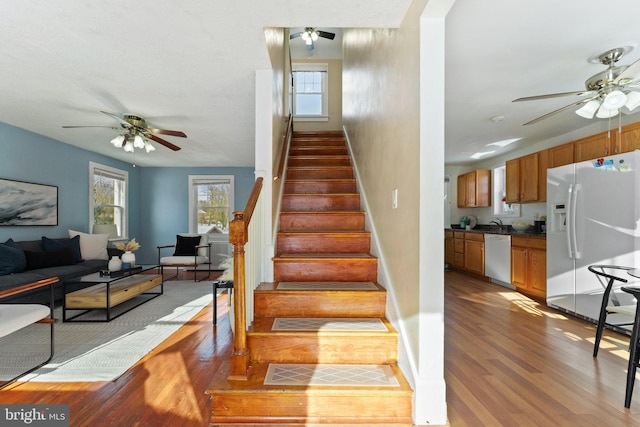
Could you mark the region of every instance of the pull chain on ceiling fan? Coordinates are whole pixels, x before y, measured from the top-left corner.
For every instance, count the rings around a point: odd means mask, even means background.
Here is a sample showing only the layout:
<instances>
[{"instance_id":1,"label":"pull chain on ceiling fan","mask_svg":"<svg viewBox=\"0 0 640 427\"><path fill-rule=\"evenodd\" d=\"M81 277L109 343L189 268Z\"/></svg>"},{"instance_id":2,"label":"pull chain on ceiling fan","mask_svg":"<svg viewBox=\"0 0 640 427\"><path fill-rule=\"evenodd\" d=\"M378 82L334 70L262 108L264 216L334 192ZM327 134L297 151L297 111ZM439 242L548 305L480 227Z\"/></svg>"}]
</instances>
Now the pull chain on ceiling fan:
<instances>
[{"instance_id":1,"label":"pull chain on ceiling fan","mask_svg":"<svg viewBox=\"0 0 640 427\"><path fill-rule=\"evenodd\" d=\"M586 90L551 94L519 98L512 102L536 100L568 96L590 96L590 98L580 100L525 123L524 125L533 124L566 110L579 106L582 106L575 111L579 116L590 119L594 118L612 118L622 112L628 114L640 105L640 59L629 66L616 66L615 63L631 49L623 47L612 49L593 58L590 62L597 62L607 66L607 69L594 75L585 81Z\"/></svg>"}]
</instances>

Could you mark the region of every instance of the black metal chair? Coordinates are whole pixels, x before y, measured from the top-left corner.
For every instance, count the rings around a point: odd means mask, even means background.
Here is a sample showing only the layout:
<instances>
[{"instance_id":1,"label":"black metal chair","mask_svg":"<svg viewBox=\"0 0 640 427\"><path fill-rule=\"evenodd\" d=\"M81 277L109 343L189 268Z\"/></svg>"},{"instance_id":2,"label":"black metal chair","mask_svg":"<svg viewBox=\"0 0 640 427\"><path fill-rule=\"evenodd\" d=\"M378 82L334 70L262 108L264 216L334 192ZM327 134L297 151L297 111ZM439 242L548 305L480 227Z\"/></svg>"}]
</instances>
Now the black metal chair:
<instances>
[{"instance_id":1,"label":"black metal chair","mask_svg":"<svg viewBox=\"0 0 640 427\"><path fill-rule=\"evenodd\" d=\"M597 357L600 343L605 325L614 326L623 326L632 325L634 322L628 322L612 324L606 322L607 315L615 313L635 317L636 311L636 305L622 305L613 291L614 284L616 281L622 284L628 284L628 279L614 275L617 272L626 272L633 269L632 267L609 265L591 265L587 269L594 273L605 289L603 294L599 316L593 353L593 357Z\"/></svg>"},{"instance_id":2,"label":"black metal chair","mask_svg":"<svg viewBox=\"0 0 640 427\"><path fill-rule=\"evenodd\" d=\"M215 280L217 281L213 281L213 299L214 297L213 306L213 324L216 325L217 323L217 289L228 289L229 295L229 303L231 303L231 292L234 286L234 280L225 280L219 281Z\"/></svg>"},{"instance_id":3,"label":"black metal chair","mask_svg":"<svg viewBox=\"0 0 640 427\"><path fill-rule=\"evenodd\" d=\"M622 290L632 295L637 299L635 320L633 326L630 344L630 353L629 357L625 398L625 409L630 407L633 390L635 379L636 370L640 365L640 295L640 287L622 287Z\"/></svg>"}]
</instances>

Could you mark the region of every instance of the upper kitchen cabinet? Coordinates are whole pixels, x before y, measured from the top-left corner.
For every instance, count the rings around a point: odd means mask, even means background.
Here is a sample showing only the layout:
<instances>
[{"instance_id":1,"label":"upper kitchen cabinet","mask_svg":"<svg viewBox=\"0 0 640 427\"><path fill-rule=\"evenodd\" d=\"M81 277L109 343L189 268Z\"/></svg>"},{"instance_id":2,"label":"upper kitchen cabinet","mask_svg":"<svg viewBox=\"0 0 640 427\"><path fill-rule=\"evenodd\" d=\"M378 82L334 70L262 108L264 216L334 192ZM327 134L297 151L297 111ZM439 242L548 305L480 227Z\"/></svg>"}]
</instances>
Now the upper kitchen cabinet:
<instances>
[{"instance_id":1,"label":"upper kitchen cabinet","mask_svg":"<svg viewBox=\"0 0 640 427\"><path fill-rule=\"evenodd\" d=\"M604 132L595 135L577 140L573 142L574 146L574 162L579 162L607 156L613 153L611 139L608 134L608 132Z\"/></svg>"},{"instance_id":2,"label":"upper kitchen cabinet","mask_svg":"<svg viewBox=\"0 0 640 427\"><path fill-rule=\"evenodd\" d=\"M630 152L640 148L640 123L636 123L631 125L625 126L620 134L619 134L614 130L611 131L613 137L615 133L615 139L616 153Z\"/></svg>"},{"instance_id":3,"label":"upper kitchen cabinet","mask_svg":"<svg viewBox=\"0 0 640 427\"><path fill-rule=\"evenodd\" d=\"M509 203L519 203L540 202L546 200L546 172L548 161L548 150L545 150L507 161L505 165L506 185L506 194L505 201Z\"/></svg>"},{"instance_id":4,"label":"upper kitchen cabinet","mask_svg":"<svg viewBox=\"0 0 640 427\"><path fill-rule=\"evenodd\" d=\"M477 207L489 207L491 204L491 170L476 170L462 175L459 175L457 179L458 205L459 208Z\"/></svg>"},{"instance_id":5,"label":"upper kitchen cabinet","mask_svg":"<svg viewBox=\"0 0 640 427\"><path fill-rule=\"evenodd\" d=\"M574 163L574 141L566 143L548 149L548 168L553 168L570 164Z\"/></svg>"}]
</instances>

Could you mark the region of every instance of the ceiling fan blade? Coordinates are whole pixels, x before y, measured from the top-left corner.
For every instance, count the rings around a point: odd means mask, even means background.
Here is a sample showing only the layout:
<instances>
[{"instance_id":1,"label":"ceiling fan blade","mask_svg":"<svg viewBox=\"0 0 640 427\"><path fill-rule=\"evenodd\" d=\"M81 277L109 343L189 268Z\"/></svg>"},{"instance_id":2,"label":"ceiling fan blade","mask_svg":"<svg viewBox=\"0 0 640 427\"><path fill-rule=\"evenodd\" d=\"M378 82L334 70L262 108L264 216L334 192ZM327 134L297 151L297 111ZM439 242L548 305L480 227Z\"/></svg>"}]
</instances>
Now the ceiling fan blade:
<instances>
[{"instance_id":1,"label":"ceiling fan blade","mask_svg":"<svg viewBox=\"0 0 640 427\"><path fill-rule=\"evenodd\" d=\"M591 95L597 93L596 91L587 90L583 91L578 91L558 93L542 95L526 97L519 98L512 101L513 102L517 102L535 100L554 98L568 96L580 96Z\"/></svg>"},{"instance_id":2,"label":"ceiling fan blade","mask_svg":"<svg viewBox=\"0 0 640 427\"><path fill-rule=\"evenodd\" d=\"M522 125L525 126L533 124L550 117L556 114L572 108L582 104L584 104L598 97L592 97L594 98L580 100L574 103L570 104L539 117L528 122Z\"/></svg>"},{"instance_id":3,"label":"ceiling fan blade","mask_svg":"<svg viewBox=\"0 0 640 427\"><path fill-rule=\"evenodd\" d=\"M184 132L172 130L159 129L153 128L146 128L146 130L152 133L158 134L162 134L179 137L183 137L186 138L187 136Z\"/></svg>"},{"instance_id":4,"label":"ceiling fan blade","mask_svg":"<svg viewBox=\"0 0 640 427\"><path fill-rule=\"evenodd\" d=\"M640 78L640 60L638 60L632 64L625 69L613 82L615 84L619 84L624 85L629 83Z\"/></svg>"},{"instance_id":5,"label":"ceiling fan blade","mask_svg":"<svg viewBox=\"0 0 640 427\"><path fill-rule=\"evenodd\" d=\"M335 38L335 34L333 33L317 30L316 32L320 38L321 37L326 38L332 40Z\"/></svg>"},{"instance_id":6,"label":"ceiling fan blade","mask_svg":"<svg viewBox=\"0 0 640 427\"><path fill-rule=\"evenodd\" d=\"M62 128L109 128L111 129L117 130L121 129L113 126L74 126L64 125L66 126L62 126Z\"/></svg>"},{"instance_id":7,"label":"ceiling fan blade","mask_svg":"<svg viewBox=\"0 0 640 427\"><path fill-rule=\"evenodd\" d=\"M297 38L302 36L303 32L299 32L297 33L290 34L290 39L292 39Z\"/></svg>"},{"instance_id":8,"label":"ceiling fan blade","mask_svg":"<svg viewBox=\"0 0 640 427\"><path fill-rule=\"evenodd\" d=\"M132 125L119 116L115 114L103 111L101 111L102 113L107 115L115 119L119 122L125 127L127 128L131 128L133 126Z\"/></svg>"},{"instance_id":9,"label":"ceiling fan blade","mask_svg":"<svg viewBox=\"0 0 640 427\"><path fill-rule=\"evenodd\" d=\"M149 134L144 136L174 151L177 151L181 149L181 148L163 139L152 134Z\"/></svg>"}]
</instances>

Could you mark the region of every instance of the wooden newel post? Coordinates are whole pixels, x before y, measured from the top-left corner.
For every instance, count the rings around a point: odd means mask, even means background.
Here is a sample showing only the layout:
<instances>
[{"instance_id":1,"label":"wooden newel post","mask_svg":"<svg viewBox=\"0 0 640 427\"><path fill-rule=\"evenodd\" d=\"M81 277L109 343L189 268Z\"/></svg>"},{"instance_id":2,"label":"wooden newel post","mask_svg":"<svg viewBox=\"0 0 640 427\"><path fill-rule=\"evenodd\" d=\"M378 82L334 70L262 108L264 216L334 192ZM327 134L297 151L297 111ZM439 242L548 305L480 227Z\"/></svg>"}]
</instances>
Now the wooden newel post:
<instances>
[{"instance_id":1,"label":"wooden newel post","mask_svg":"<svg viewBox=\"0 0 640 427\"><path fill-rule=\"evenodd\" d=\"M249 355L247 347L246 331L247 327L246 322L246 295L245 272L244 257L245 259L245 245L248 240L248 225L245 221L243 212L235 211L234 218L230 223L230 232L229 239L234 248L234 308L235 312L234 319L229 319L235 322L234 347L230 367L230 379L248 379L247 374L249 366Z\"/></svg>"}]
</instances>

